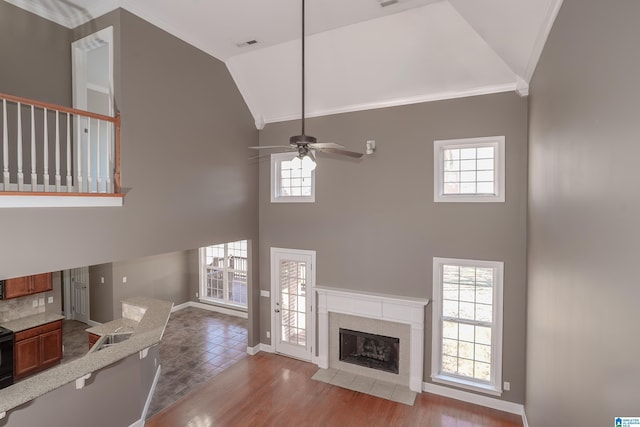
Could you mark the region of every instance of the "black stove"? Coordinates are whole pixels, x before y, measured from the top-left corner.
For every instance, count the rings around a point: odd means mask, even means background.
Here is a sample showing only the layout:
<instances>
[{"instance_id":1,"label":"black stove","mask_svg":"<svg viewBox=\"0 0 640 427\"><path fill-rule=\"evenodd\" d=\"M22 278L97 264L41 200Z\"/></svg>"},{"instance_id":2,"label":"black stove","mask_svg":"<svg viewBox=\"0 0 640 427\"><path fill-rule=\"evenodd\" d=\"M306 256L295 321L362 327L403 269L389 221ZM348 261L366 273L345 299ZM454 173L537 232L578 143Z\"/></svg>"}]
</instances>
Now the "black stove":
<instances>
[{"instance_id":1,"label":"black stove","mask_svg":"<svg viewBox=\"0 0 640 427\"><path fill-rule=\"evenodd\" d=\"M0 327L0 389L7 387L13 384L14 378L14 332L6 328Z\"/></svg>"}]
</instances>

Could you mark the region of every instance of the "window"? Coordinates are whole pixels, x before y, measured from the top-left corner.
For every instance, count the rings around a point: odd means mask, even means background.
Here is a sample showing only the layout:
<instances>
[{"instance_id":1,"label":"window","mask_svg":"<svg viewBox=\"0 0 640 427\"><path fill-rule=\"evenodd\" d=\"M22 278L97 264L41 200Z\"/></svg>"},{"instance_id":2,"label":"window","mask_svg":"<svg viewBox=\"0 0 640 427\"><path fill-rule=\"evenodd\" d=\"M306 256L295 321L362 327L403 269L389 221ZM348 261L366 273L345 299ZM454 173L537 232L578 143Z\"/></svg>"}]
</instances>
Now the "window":
<instances>
[{"instance_id":1,"label":"window","mask_svg":"<svg viewBox=\"0 0 640 427\"><path fill-rule=\"evenodd\" d=\"M297 168L293 166L292 161L297 153L280 153L271 155L271 202L315 202L315 171L307 169L302 166Z\"/></svg>"},{"instance_id":2,"label":"window","mask_svg":"<svg viewBox=\"0 0 640 427\"><path fill-rule=\"evenodd\" d=\"M247 304L247 287L248 259L247 240L239 241L200 248L200 297L201 301L226 304L246 308Z\"/></svg>"},{"instance_id":3,"label":"window","mask_svg":"<svg viewBox=\"0 0 640 427\"><path fill-rule=\"evenodd\" d=\"M502 311L503 263L497 262L434 258L433 265L433 291L434 305L433 309L432 360L432 381L451 384L460 387L496 395L501 395L502 337Z\"/></svg>"},{"instance_id":4,"label":"window","mask_svg":"<svg viewBox=\"0 0 640 427\"><path fill-rule=\"evenodd\" d=\"M505 186L504 174L505 168L505 140L504 136L434 141L434 202L504 202L505 198L504 190Z\"/></svg>"}]
</instances>

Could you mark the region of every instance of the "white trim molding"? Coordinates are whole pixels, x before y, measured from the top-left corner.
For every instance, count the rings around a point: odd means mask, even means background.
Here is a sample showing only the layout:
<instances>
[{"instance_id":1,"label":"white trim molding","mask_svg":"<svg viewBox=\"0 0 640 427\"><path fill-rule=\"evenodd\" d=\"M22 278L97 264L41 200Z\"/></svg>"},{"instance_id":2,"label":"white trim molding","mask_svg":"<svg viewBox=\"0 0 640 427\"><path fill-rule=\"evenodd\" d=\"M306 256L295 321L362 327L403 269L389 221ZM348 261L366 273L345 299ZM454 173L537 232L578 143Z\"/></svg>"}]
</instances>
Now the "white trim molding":
<instances>
[{"instance_id":1,"label":"white trim molding","mask_svg":"<svg viewBox=\"0 0 640 427\"><path fill-rule=\"evenodd\" d=\"M189 301L184 303L177 305L172 308L172 313L186 308L191 307L198 308L210 311L242 318L244 319L248 319L248 313L245 311L236 310L215 305L206 303L191 301Z\"/></svg>"},{"instance_id":2,"label":"white trim molding","mask_svg":"<svg viewBox=\"0 0 640 427\"><path fill-rule=\"evenodd\" d=\"M501 411L523 416L523 420L525 419L524 412L524 405L477 394L448 387L426 382L423 383L422 391L474 404Z\"/></svg>"},{"instance_id":3,"label":"white trim molding","mask_svg":"<svg viewBox=\"0 0 640 427\"><path fill-rule=\"evenodd\" d=\"M101 196L99 192L89 196L83 195L55 195L55 192L50 195L30 195L26 192L25 195L4 195L0 196L0 208L41 208L88 207L122 207L124 204L124 195Z\"/></svg>"},{"instance_id":4,"label":"white trim molding","mask_svg":"<svg viewBox=\"0 0 640 427\"><path fill-rule=\"evenodd\" d=\"M469 202L505 202L505 136L490 136L488 137L478 137L458 139L442 140L434 140L434 202L460 202L464 203ZM493 193L449 193L445 194L445 172L450 173L458 173L462 174L464 170L448 172L445 168L445 151L458 149L462 150L468 148L489 148L493 148ZM476 169L469 171L479 173ZM454 163L459 160L453 160Z\"/></svg>"},{"instance_id":5,"label":"white trim molding","mask_svg":"<svg viewBox=\"0 0 640 427\"><path fill-rule=\"evenodd\" d=\"M422 392L424 355L424 320L425 306L429 303L429 299L422 299L372 293L325 287L316 287L318 298L318 350L317 365L321 368L325 369L329 368L329 313L331 312L380 320L408 324L410 329L409 388L413 391Z\"/></svg>"}]
</instances>

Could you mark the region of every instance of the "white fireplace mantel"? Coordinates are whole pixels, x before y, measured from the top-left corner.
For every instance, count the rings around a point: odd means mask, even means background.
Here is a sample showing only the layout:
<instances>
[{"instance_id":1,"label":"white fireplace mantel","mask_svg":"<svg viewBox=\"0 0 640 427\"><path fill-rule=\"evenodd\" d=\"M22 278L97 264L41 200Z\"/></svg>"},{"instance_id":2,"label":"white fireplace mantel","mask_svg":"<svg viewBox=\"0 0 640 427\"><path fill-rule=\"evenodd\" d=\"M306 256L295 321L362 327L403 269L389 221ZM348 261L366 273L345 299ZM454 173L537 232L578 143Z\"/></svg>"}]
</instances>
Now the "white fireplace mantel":
<instances>
[{"instance_id":1,"label":"white fireplace mantel","mask_svg":"<svg viewBox=\"0 0 640 427\"><path fill-rule=\"evenodd\" d=\"M329 368L329 313L331 312L406 324L410 325L410 350L409 385L410 389L418 393L422 391L424 355L424 330L425 306L429 303L429 299L423 299L372 293L327 287L316 287L318 308L318 366L325 369Z\"/></svg>"}]
</instances>

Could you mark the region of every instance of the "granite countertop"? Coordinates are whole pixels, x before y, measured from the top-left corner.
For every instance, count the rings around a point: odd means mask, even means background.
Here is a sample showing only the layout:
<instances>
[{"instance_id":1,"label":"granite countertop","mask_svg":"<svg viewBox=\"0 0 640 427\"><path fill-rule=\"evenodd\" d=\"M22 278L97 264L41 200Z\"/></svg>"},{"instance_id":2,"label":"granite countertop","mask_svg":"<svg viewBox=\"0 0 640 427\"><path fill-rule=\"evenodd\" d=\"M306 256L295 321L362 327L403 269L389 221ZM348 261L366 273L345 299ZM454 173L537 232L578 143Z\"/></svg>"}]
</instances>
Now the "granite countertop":
<instances>
[{"instance_id":1,"label":"granite countertop","mask_svg":"<svg viewBox=\"0 0 640 427\"><path fill-rule=\"evenodd\" d=\"M15 333L19 332L36 327L49 323L60 320L65 318L59 314L45 313L38 314L10 321L0 324L1 326L14 332Z\"/></svg>"},{"instance_id":2,"label":"granite countertop","mask_svg":"<svg viewBox=\"0 0 640 427\"><path fill-rule=\"evenodd\" d=\"M156 344L160 342L174 303L148 298L137 297L128 299L122 302L147 310L139 322L128 319L119 319L102 326L102 334L112 333L117 327L124 326L133 328L133 334L129 339L120 343L86 355L68 363L57 366L30 377L0 391L0 419L2 414L64 385L86 376ZM99 333L101 327L88 329L95 330Z\"/></svg>"}]
</instances>

